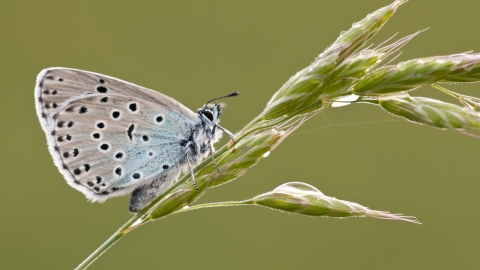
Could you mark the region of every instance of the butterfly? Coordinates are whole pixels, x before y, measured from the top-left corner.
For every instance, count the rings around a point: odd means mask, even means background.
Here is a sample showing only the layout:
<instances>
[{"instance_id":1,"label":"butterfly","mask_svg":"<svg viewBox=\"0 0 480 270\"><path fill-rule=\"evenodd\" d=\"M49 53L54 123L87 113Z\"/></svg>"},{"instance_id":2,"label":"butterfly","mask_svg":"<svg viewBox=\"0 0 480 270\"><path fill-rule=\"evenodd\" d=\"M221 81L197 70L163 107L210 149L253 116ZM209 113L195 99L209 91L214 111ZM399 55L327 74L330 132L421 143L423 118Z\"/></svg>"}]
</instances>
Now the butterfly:
<instances>
[{"instance_id":1,"label":"butterfly","mask_svg":"<svg viewBox=\"0 0 480 270\"><path fill-rule=\"evenodd\" d=\"M87 71L65 68L47 68L38 73L35 89L35 102L37 115L47 138L49 152L52 156L55 164L69 185L81 192L92 202L102 202L112 197L131 193L129 211L136 214L161 194L178 179L180 173L190 171L193 177L192 169L210 154L213 160L214 145L225 132L233 141L233 133L218 125L223 108L217 103L209 107L210 102L220 98L238 95L238 92L211 100L195 113L172 98L158 92L112 77Z\"/></svg>"}]
</instances>

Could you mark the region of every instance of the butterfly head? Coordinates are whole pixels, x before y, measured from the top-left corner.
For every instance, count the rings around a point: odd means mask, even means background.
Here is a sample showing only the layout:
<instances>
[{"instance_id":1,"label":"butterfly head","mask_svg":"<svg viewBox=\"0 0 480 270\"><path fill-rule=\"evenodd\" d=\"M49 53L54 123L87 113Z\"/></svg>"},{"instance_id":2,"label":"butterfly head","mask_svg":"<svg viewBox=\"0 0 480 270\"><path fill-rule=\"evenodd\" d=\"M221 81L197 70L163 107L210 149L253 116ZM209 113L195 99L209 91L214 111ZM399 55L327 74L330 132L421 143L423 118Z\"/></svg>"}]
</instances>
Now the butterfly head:
<instances>
[{"instance_id":1,"label":"butterfly head","mask_svg":"<svg viewBox=\"0 0 480 270\"><path fill-rule=\"evenodd\" d=\"M216 131L219 129L229 136L233 141L233 134L227 130L218 125L220 118L222 110L221 105L216 102L214 106L209 106L209 103L215 100L221 99L227 97L231 97L239 95L238 91L228 95L216 98L211 100L206 103L204 107L198 110L198 113L203 125L207 138L213 142L215 142L219 140L221 136L221 132Z\"/></svg>"},{"instance_id":2,"label":"butterfly head","mask_svg":"<svg viewBox=\"0 0 480 270\"><path fill-rule=\"evenodd\" d=\"M198 113L200 117L205 131L208 139L214 142L218 141L219 140L221 136L221 132L217 132L218 122L219 124L221 113L221 108L220 104L216 103L215 105L211 106L205 106L205 107L198 110Z\"/></svg>"}]
</instances>

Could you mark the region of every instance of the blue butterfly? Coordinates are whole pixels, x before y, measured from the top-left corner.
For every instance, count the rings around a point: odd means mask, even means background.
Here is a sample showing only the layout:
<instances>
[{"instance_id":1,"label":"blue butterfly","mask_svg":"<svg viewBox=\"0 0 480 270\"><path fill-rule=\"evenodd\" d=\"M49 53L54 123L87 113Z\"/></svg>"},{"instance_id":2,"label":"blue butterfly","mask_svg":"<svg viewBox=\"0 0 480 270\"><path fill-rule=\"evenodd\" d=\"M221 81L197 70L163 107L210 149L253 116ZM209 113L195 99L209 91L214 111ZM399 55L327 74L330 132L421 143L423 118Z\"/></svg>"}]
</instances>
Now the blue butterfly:
<instances>
[{"instance_id":1,"label":"blue butterfly","mask_svg":"<svg viewBox=\"0 0 480 270\"><path fill-rule=\"evenodd\" d=\"M41 71L37 77L35 89L35 102L37 114L48 141L48 147L55 164L63 175L69 185L81 192L90 200L102 202L109 198L132 193L129 208L130 212L135 213L141 210L156 198L177 180L181 172L192 172L192 168L199 164L203 158L214 153L213 144L219 140L222 134L219 129L233 139L232 133L218 125L221 114L220 104L209 106L210 101L195 113L170 97L149 89L111 77L86 71L64 68L50 68ZM236 96L237 92L223 97Z\"/></svg>"}]
</instances>

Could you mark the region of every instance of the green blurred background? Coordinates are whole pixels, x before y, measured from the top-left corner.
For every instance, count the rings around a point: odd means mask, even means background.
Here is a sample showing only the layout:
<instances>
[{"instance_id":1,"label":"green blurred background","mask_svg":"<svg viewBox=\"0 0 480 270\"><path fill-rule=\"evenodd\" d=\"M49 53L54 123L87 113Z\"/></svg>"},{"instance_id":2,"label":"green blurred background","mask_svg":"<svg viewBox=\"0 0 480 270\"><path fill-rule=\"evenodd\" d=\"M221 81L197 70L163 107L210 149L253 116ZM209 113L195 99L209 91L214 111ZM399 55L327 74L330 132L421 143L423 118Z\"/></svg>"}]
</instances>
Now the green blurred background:
<instances>
[{"instance_id":1,"label":"green blurred background","mask_svg":"<svg viewBox=\"0 0 480 270\"><path fill-rule=\"evenodd\" d=\"M59 66L88 70L113 76L159 91L173 97L192 109L196 109L210 98L236 91L242 92L240 97L225 100L228 106L223 115L223 126L235 132L261 111L272 94L294 73L306 66L344 30L376 9L389 4L390 0L309 1L0 1L0 70L2 85L0 103L0 156L1 176L0 269L72 269L92 252L131 216L128 212L128 197L112 199L103 204L91 204L78 192L68 186L53 164L34 107L34 85L36 76L42 68ZM201 210L172 216L140 228L124 238L92 265L91 269L321 269L480 269L480 237L478 207L479 203L478 158L480 141L452 131L445 131L400 121L375 107L366 104L325 110L330 126L322 114L316 116L290 137L266 159L232 183L210 190L199 202L245 199L272 189L285 182L300 181L312 184L328 195L362 204L371 208L417 216L423 225L363 218L341 219L312 218L252 207L243 207ZM430 27L404 48L399 60L475 50L480 51L479 19L480 1L413 0L402 7L373 41L377 44L397 32L402 36ZM480 97L480 85L452 85L450 89ZM411 94L455 101L427 86Z\"/></svg>"}]
</instances>

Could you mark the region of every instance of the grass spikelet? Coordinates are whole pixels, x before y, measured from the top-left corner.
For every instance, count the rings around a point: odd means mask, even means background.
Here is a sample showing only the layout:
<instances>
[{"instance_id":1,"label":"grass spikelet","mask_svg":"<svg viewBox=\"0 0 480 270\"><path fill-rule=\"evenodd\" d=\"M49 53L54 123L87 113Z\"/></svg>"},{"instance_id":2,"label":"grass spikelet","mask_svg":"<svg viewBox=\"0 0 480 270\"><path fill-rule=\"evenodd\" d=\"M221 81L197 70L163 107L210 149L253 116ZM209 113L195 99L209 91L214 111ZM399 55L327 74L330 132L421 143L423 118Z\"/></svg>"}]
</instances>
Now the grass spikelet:
<instances>
[{"instance_id":1,"label":"grass spikelet","mask_svg":"<svg viewBox=\"0 0 480 270\"><path fill-rule=\"evenodd\" d=\"M291 133L321 110L331 107L337 107L354 103L367 103L376 105L393 114L414 122L436 127L454 129L461 131L476 129L480 126L479 104L480 99L457 94L438 85L438 83L480 82L480 54L466 53L415 59L388 66L379 67L381 63L422 31L404 37L389 45L380 45L370 50L367 42L380 30L395 12L407 0L396 0L391 4L372 13L362 20L356 23L347 32L342 32L335 42L322 53L308 66L295 74L273 95L263 111L239 132L235 136L235 143L231 141L216 151L214 157L220 169L218 173L210 158L206 159L193 170L199 191L193 187L190 174L185 174L172 186L115 232L108 240L79 265L76 269L85 269L110 247L127 233L144 224L169 215L203 208L225 206L256 205L278 210L305 215L340 218L351 217L367 217L396 220L419 223L416 218L382 211L372 210L359 204L342 200L327 196L308 184L295 182L282 185L270 192L264 193L246 201L217 202L199 205L191 205L211 187L223 184L238 178L268 155ZM410 96L408 92L424 85L432 85L447 94L456 97L464 106L460 106L428 98Z\"/></svg>"}]
</instances>

